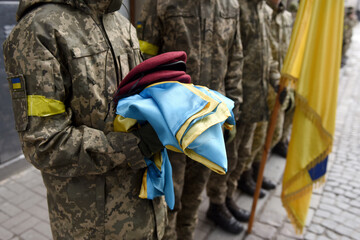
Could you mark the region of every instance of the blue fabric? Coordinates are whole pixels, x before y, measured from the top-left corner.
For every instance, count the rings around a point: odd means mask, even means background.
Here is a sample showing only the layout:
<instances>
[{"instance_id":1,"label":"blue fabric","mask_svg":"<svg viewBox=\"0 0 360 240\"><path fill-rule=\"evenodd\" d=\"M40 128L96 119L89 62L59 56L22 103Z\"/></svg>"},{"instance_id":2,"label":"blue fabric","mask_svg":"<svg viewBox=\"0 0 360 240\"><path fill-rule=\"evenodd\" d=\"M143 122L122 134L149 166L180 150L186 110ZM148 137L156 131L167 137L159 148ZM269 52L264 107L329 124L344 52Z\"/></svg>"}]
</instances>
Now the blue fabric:
<instances>
[{"instance_id":1,"label":"blue fabric","mask_svg":"<svg viewBox=\"0 0 360 240\"><path fill-rule=\"evenodd\" d=\"M164 82L164 83L153 85L143 90L141 93L125 98L119 100L116 113L126 118L136 119L140 124L147 121L149 122L156 132L160 140L164 146L170 145L182 151L182 149L176 138L176 134L186 120L203 109L209 103L180 83L174 82ZM187 147L194 151L199 155L213 162L222 168L226 173L227 169L227 160L225 146L222 129L223 121L210 126ZM151 160L145 159L148 166L147 185L147 194L148 200L158 196L164 195L168 205L171 209L174 205L174 193L172 179L172 172L166 149L162 151L163 164L160 171ZM234 116L231 110L234 106L233 101L215 91L196 86L194 87L216 100L219 103L224 102L232 115L226 121L235 126ZM185 135L194 124L206 116L203 116L193 120L184 134ZM214 111L205 115L214 114L217 110L216 108Z\"/></svg>"},{"instance_id":2,"label":"blue fabric","mask_svg":"<svg viewBox=\"0 0 360 240\"><path fill-rule=\"evenodd\" d=\"M166 149L161 151L162 163L161 170L158 169L153 160L145 159L147 166L148 164L147 173L147 195L148 199L153 199L157 197L165 195L165 199L167 204L171 210L174 208L175 201L173 184L172 175L172 169L167 153Z\"/></svg>"},{"instance_id":3,"label":"blue fabric","mask_svg":"<svg viewBox=\"0 0 360 240\"><path fill-rule=\"evenodd\" d=\"M328 155L324 160L315 165L315 167L311 168L308 172L312 180L313 181L314 181L320 178L325 175L327 167L328 157Z\"/></svg>"}]
</instances>

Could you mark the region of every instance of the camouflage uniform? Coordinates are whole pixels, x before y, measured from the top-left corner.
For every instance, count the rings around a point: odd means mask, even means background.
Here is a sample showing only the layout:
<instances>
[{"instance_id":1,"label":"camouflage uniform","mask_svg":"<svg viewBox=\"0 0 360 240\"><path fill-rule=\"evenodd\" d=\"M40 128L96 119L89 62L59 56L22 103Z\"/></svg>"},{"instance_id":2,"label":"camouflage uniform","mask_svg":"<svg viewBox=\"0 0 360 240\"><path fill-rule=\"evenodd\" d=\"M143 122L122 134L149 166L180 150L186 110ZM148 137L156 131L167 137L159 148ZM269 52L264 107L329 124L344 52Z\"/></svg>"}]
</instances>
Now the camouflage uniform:
<instances>
[{"instance_id":1,"label":"camouflage uniform","mask_svg":"<svg viewBox=\"0 0 360 240\"><path fill-rule=\"evenodd\" d=\"M295 20L297 11L298 11L299 5L300 0L289 0L286 5L286 10L290 12L292 16L293 20Z\"/></svg>"},{"instance_id":2,"label":"camouflage uniform","mask_svg":"<svg viewBox=\"0 0 360 240\"><path fill-rule=\"evenodd\" d=\"M256 122L265 121L268 117L268 108L266 99L267 95L269 82L274 86L278 84L278 78L270 78L279 74L269 74L276 71L277 64L273 62L271 55L271 49L267 37L266 21L271 17L265 9L266 5L265 1L259 0L239 0L240 10L241 36L244 52L243 83L243 102L240 108L241 114L239 123L237 126L238 133L233 142L228 147L228 158L230 162L237 162L234 171L229 173L227 196L231 198L237 186L237 182L243 172L251 167L251 151Z\"/></svg>"},{"instance_id":3,"label":"camouflage uniform","mask_svg":"<svg viewBox=\"0 0 360 240\"><path fill-rule=\"evenodd\" d=\"M238 3L234 0L227 1L215 0L178 1L172 0L149 0L144 2L144 7L137 27L141 49L145 55L150 56L164 52L179 50L184 50L188 54L187 67L187 72L191 77L194 84L207 86L224 94L235 101L235 115L237 115L239 105L242 100L241 78L242 62L242 49L240 37ZM175 190L175 207L173 211L169 211L169 224L166 231L166 239L176 239L176 233L178 239L191 239L196 223L198 208L201 202L201 194L208 179L210 171L199 163L187 158L182 154L170 152L169 156L172 164Z\"/></svg>"},{"instance_id":4,"label":"camouflage uniform","mask_svg":"<svg viewBox=\"0 0 360 240\"><path fill-rule=\"evenodd\" d=\"M266 8L271 16L271 21L268 22L269 26L269 33L270 47L271 45L273 59L278 63L278 72L280 72L283 65L291 37L292 25L292 16L289 12L285 10L285 6L280 2L279 6L273 10L268 7ZM292 117L294 109L294 104L291 104L290 100L293 99L294 92L288 87L288 95L280 108L279 112L271 145L271 148L281 141L287 142L287 138L291 127ZM267 132L268 122L258 123L255 131L254 140L252 148L252 156L254 162L256 163L260 162ZM269 87L268 96L269 116L270 116L274 107L277 93L273 88ZM287 123L285 127L285 120L286 114L290 119Z\"/></svg>"},{"instance_id":5,"label":"camouflage uniform","mask_svg":"<svg viewBox=\"0 0 360 240\"><path fill-rule=\"evenodd\" d=\"M138 196L146 164L137 146L138 140L133 134L113 132L114 111L110 106L113 94L122 78L136 65L142 61L135 29L130 29L130 23L116 11L115 3L108 0L72 0L21 0L17 15L18 23L4 44L5 63L10 85L16 124L25 157L36 167L41 170L47 193L51 227L54 239L158 239L162 238L166 222L166 209L162 197L153 201L141 199Z\"/></svg>"},{"instance_id":6,"label":"camouflage uniform","mask_svg":"<svg viewBox=\"0 0 360 240\"><path fill-rule=\"evenodd\" d=\"M350 7L345 7L344 21L343 36L342 55L342 67L346 62L346 53L350 46L354 26L356 25L357 21L354 8L352 6Z\"/></svg>"}]
</instances>

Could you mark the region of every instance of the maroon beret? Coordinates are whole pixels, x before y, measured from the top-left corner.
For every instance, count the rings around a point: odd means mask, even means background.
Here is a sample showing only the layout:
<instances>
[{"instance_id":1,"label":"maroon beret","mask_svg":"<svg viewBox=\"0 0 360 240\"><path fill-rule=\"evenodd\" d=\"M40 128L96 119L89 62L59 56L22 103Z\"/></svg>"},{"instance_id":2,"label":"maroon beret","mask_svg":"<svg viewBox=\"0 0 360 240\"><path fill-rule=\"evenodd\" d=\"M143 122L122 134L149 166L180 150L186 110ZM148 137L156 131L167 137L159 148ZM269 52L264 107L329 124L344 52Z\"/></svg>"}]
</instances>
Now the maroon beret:
<instances>
[{"instance_id":1,"label":"maroon beret","mask_svg":"<svg viewBox=\"0 0 360 240\"><path fill-rule=\"evenodd\" d=\"M114 101L117 102L121 98L125 97L141 92L145 87L154 83L166 81L176 81L184 83L190 83L191 79L189 75L186 74L186 61L187 57L185 52L181 51L176 51L172 52L169 52L155 56L144 61L131 70L125 77L121 82L114 96Z\"/></svg>"}]
</instances>

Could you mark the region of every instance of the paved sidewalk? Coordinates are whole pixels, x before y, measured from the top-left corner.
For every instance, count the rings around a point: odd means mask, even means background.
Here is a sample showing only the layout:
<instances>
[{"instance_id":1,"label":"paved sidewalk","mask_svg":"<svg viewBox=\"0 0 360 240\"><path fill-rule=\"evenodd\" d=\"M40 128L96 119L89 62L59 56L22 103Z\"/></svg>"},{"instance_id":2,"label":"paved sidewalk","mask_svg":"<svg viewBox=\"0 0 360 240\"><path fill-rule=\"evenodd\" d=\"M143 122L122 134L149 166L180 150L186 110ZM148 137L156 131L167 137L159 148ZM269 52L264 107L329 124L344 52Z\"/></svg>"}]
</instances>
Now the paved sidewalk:
<instances>
[{"instance_id":1,"label":"paved sidewalk","mask_svg":"<svg viewBox=\"0 0 360 240\"><path fill-rule=\"evenodd\" d=\"M194 240L227 240L234 239L257 240L265 239L280 240L296 239L319 240L360 240L360 179L357 174L360 168L360 107L360 23L354 30L353 42L348 54L349 59L346 66L341 70L335 139L332 155L330 155L326 183L323 187L314 191L308 215L308 220L303 235L296 235L292 226L287 218L280 199L281 189L281 180L286 160L274 155L269 159L264 174L278 183L277 189L267 193L266 197L258 201L257 212L252 234L231 235L224 232L207 220L205 214L208 207L208 200L204 191L204 199L199 210L199 220ZM0 240L41 240L51 239L47 208L45 189L39 171L31 167L0 182ZM251 209L252 199L239 193L236 197L237 203L245 209Z\"/></svg>"}]
</instances>

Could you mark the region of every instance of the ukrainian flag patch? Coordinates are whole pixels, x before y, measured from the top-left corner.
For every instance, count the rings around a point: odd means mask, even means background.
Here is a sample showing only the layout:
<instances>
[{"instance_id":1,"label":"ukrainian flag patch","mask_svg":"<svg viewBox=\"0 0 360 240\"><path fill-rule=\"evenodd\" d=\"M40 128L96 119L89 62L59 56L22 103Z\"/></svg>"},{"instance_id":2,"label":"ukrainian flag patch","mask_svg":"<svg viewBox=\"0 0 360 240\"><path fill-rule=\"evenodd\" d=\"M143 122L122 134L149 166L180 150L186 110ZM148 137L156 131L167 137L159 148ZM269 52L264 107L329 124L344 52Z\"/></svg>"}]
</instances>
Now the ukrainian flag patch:
<instances>
[{"instance_id":1,"label":"ukrainian flag patch","mask_svg":"<svg viewBox=\"0 0 360 240\"><path fill-rule=\"evenodd\" d=\"M21 83L21 81L19 77L16 77L11 79L12 87L14 89L20 89L22 88Z\"/></svg>"},{"instance_id":2,"label":"ukrainian flag patch","mask_svg":"<svg viewBox=\"0 0 360 240\"><path fill-rule=\"evenodd\" d=\"M142 28L142 22L138 21L136 27L139 28L137 29Z\"/></svg>"}]
</instances>

